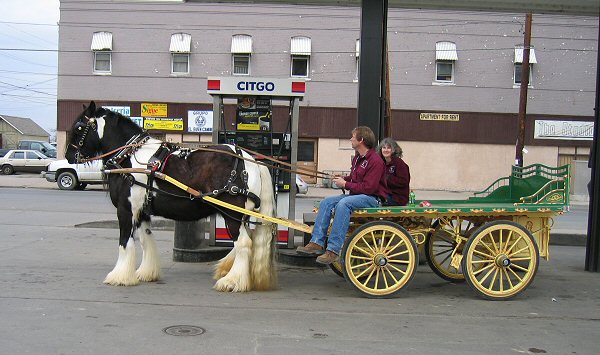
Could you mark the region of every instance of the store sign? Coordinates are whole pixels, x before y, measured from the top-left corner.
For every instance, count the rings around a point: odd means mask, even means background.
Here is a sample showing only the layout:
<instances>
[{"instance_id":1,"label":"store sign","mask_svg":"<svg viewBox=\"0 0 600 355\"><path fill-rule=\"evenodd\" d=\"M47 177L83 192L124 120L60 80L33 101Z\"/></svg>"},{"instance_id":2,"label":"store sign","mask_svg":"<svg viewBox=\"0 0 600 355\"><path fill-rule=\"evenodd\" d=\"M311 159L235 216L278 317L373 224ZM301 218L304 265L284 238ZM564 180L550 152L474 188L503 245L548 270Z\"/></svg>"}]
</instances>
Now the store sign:
<instances>
[{"instance_id":1,"label":"store sign","mask_svg":"<svg viewBox=\"0 0 600 355\"><path fill-rule=\"evenodd\" d=\"M271 100L268 98L249 96L238 98L236 114L236 129L239 131L271 131L272 111Z\"/></svg>"},{"instance_id":2,"label":"store sign","mask_svg":"<svg viewBox=\"0 0 600 355\"><path fill-rule=\"evenodd\" d=\"M207 93L212 94L250 96L278 96L303 97L306 90L306 83L303 79L295 78L291 79L255 77L209 77L207 80Z\"/></svg>"},{"instance_id":3,"label":"store sign","mask_svg":"<svg viewBox=\"0 0 600 355\"><path fill-rule=\"evenodd\" d=\"M188 110L188 132L197 132L195 133L212 132L213 130L213 112L206 110Z\"/></svg>"},{"instance_id":4,"label":"store sign","mask_svg":"<svg viewBox=\"0 0 600 355\"><path fill-rule=\"evenodd\" d=\"M130 117L131 120L139 126L143 128L144 127L143 122L143 117Z\"/></svg>"},{"instance_id":5,"label":"store sign","mask_svg":"<svg viewBox=\"0 0 600 355\"><path fill-rule=\"evenodd\" d=\"M142 103L141 106L141 116L146 117L167 117L167 104Z\"/></svg>"},{"instance_id":6,"label":"store sign","mask_svg":"<svg viewBox=\"0 0 600 355\"><path fill-rule=\"evenodd\" d=\"M587 121L567 121L535 120L534 139L552 139L575 140L593 140L594 123Z\"/></svg>"},{"instance_id":7,"label":"store sign","mask_svg":"<svg viewBox=\"0 0 600 355\"><path fill-rule=\"evenodd\" d=\"M144 120L144 124L143 128L149 130L164 130L179 131L183 131L183 126L184 126L182 118L150 118L146 117Z\"/></svg>"},{"instance_id":8,"label":"store sign","mask_svg":"<svg viewBox=\"0 0 600 355\"><path fill-rule=\"evenodd\" d=\"M459 114L445 113L420 113L420 120L431 121L459 121Z\"/></svg>"},{"instance_id":9,"label":"store sign","mask_svg":"<svg viewBox=\"0 0 600 355\"><path fill-rule=\"evenodd\" d=\"M129 106L102 106L102 108L107 109L125 116L131 116L131 110Z\"/></svg>"}]
</instances>

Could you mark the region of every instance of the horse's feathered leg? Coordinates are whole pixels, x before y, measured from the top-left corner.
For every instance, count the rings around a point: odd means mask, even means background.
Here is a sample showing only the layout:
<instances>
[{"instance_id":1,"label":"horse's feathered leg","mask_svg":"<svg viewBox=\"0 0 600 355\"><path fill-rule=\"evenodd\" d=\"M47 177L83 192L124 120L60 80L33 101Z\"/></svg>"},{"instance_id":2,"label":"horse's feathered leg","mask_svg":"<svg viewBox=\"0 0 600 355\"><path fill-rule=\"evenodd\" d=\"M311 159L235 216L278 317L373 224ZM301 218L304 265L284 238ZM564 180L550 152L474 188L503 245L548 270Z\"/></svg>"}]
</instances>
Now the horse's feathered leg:
<instances>
[{"instance_id":1,"label":"horse's feathered leg","mask_svg":"<svg viewBox=\"0 0 600 355\"><path fill-rule=\"evenodd\" d=\"M252 288L255 290L266 290L274 288L277 283L277 276L275 268L275 244L273 229L273 224L264 222L256 227L252 234L253 247L251 265ZM261 202L259 213L269 216L274 216L274 196L270 173L265 166L259 166L261 182L260 198Z\"/></svg>"},{"instance_id":2,"label":"horse's feathered leg","mask_svg":"<svg viewBox=\"0 0 600 355\"><path fill-rule=\"evenodd\" d=\"M215 266L213 275L213 279L217 280L223 277L230 271L235 259L236 250L234 242L234 246L230 252L226 256L219 260L219 261Z\"/></svg>"},{"instance_id":3,"label":"horse's feathered leg","mask_svg":"<svg viewBox=\"0 0 600 355\"><path fill-rule=\"evenodd\" d=\"M229 272L217 281L213 288L219 291L241 292L250 291L251 289L251 282L249 266L252 252L252 241L249 236L245 225L241 223L238 240L234 244L234 248L236 251L233 264Z\"/></svg>"},{"instance_id":4,"label":"horse's feathered leg","mask_svg":"<svg viewBox=\"0 0 600 355\"><path fill-rule=\"evenodd\" d=\"M143 253L142 256L142 261L139 267L136 271L136 277L141 281L149 282L152 281L156 281L160 279L160 262L155 241L150 228L150 216L146 214L142 214L140 217L140 224L136 229L142 248Z\"/></svg>"},{"instance_id":5,"label":"horse's feathered leg","mask_svg":"<svg viewBox=\"0 0 600 355\"><path fill-rule=\"evenodd\" d=\"M119 250L119 254L117 262L113 270L105 278L104 283L116 286L128 286L137 285L139 281L135 274L136 257L135 252L135 248L132 230L133 227L131 215L131 211L125 207L119 206L117 212L119 223L120 231Z\"/></svg>"}]
</instances>

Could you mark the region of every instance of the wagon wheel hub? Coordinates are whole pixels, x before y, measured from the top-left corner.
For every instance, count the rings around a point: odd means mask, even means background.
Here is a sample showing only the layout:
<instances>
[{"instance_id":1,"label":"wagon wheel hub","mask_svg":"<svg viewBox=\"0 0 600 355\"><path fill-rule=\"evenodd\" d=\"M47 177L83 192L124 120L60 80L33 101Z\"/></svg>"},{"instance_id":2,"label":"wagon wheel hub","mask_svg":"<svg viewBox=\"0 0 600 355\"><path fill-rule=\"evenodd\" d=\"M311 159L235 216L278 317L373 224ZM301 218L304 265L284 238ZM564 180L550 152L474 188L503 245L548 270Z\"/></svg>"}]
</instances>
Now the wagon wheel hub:
<instances>
[{"instance_id":1,"label":"wagon wheel hub","mask_svg":"<svg viewBox=\"0 0 600 355\"><path fill-rule=\"evenodd\" d=\"M388 262L387 257L381 254L377 254L374 258L374 263L379 266L381 267L385 266Z\"/></svg>"},{"instance_id":2,"label":"wagon wheel hub","mask_svg":"<svg viewBox=\"0 0 600 355\"><path fill-rule=\"evenodd\" d=\"M506 268L506 267L510 266L511 262L507 255L503 254L499 254L495 259L495 263L498 267L502 267Z\"/></svg>"}]
</instances>

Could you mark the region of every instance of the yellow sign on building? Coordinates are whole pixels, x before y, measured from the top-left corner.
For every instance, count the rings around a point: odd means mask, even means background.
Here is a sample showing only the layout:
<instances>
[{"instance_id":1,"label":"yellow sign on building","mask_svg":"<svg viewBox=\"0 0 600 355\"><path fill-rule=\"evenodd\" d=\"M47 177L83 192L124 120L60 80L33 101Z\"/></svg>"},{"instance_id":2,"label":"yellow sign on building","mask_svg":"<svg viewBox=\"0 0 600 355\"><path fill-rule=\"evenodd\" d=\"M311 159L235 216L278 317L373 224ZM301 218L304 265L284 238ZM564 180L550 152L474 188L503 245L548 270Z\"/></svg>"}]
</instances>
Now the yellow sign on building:
<instances>
[{"instance_id":1,"label":"yellow sign on building","mask_svg":"<svg viewBox=\"0 0 600 355\"><path fill-rule=\"evenodd\" d=\"M167 117L167 104L142 103L141 106L141 116L144 117Z\"/></svg>"},{"instance_id":2,"label":"yellow sign on building","mask_svg":"<svg viewBox=\"0 0 600 355\"><path fill-rule=\"evenodd\" d=\"M182 118L144 118L144 129L149 130L164 130L179 131L183 131L184 125Z\"/></svg>"},{"instance_id":3,"label":"yellow sign on building","mask_svg":"<svg viewBox=\"0 0 600 355\"><path fill-rule=\"evenodd\" d=\"M459 121L459 114L443 113L420 113L420 120L442 121Z\"/></svg>"}]
</instances>

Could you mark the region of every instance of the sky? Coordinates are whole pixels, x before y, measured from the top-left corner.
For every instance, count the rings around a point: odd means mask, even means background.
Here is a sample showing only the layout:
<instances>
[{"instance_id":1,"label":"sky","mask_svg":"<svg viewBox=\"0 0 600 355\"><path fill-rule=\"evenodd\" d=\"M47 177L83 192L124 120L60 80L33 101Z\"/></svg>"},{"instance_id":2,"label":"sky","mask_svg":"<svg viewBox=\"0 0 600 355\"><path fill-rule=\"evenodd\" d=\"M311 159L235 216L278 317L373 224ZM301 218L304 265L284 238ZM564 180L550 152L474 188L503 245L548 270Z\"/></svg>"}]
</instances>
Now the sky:
<instances>
[{"instance_id":1,"label":"sky","mask_svg":"<svg viewBox=\"0 0 600 355\"><path fill-rule=\"evenodd\" d=\"M57 71L58 30L59 12L59 0L0 0L0 10L2 14L0 18L0 115L6 115L30 118L52 135L56 129Z\"/></svg>"}]
</instances>

